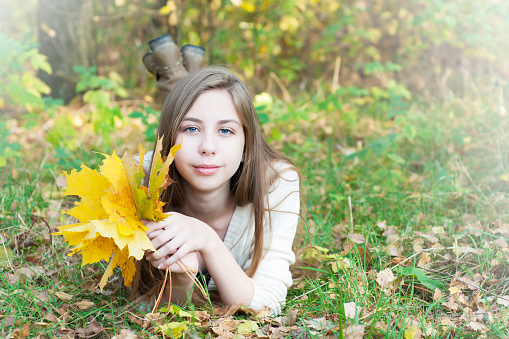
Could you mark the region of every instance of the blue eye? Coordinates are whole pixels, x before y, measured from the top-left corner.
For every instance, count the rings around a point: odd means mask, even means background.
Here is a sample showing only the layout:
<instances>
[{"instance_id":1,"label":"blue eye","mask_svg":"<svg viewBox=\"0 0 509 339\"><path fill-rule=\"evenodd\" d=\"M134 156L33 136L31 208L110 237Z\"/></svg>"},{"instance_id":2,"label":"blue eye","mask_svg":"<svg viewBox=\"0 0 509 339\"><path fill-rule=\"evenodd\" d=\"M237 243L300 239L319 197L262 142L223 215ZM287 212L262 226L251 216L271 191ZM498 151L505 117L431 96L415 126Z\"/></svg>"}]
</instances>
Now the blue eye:
<instances>
[{"instance_id":1,"label":"blue eye","mask_svg":"<svg viewBox=\"0 0 509 339\"><path fill-rule=\"evenodd\" d=\"M233 134L235 133L231 130L227 128L221 128L219 131L220 134Z\"/></svg>"},{"instance_id":2,"label":"blue eye","mask_svg":"<svg viewBox=\"0 0 509 339\"><path fill-rule=\"evenodd\" d=\"M191 126L184 128L184 131L188 132L193 133L198 131L198 128L193 126Z\"/></svg>"}]
</instances>

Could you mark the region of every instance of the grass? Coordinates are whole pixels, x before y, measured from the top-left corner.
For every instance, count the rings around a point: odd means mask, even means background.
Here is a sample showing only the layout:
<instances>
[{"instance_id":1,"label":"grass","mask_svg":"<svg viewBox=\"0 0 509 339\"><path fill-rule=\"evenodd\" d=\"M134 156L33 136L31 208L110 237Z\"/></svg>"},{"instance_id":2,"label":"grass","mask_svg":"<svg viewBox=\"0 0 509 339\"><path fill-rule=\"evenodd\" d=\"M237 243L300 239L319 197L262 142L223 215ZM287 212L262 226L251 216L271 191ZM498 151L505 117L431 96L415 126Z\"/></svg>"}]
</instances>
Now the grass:
<instances>
[{"instance_id":1,"label":"grass","mask_svg":"<svg viewBox=\"0 0 509 339\"><path fill-rule=\"evenodd\" d=\"M302 227L294 285L289 292L283 318L297 313L296 328L256 319L270 333L318 336L325 330L332 336L343 337L343 331L358 330L369 338L451 338L476 337L483 333L489 337L508 337L508 296L509 188L509 153L508 122L492 103L465 99L442 103L414 101L397 111L390 99L372 104L349 104L353 99L342 93L341 102L328 96L308 98L296 104L273 103L269 122L263 126L271 143L294 159L304 175L302 186L306 199L306 223ZM0 332L2 336L36 336L47 337L71 335L110 337L125 329L149 338L156 327L145 328L142 321L145 313L130 304L118 273L102 295L95 287L106 266L99 264L80 267L79 259L67 256L67 248L59 237L50 236L56 226L70 222L58 212L73 203L63 196L57 183L61 167L50 151L43 156L31 154L29 159L13 158L4 169L0 188L2 251L0 270ZM188 327L188 333L203 336L212 333L213 324L223 318L217 315L204 326ZM401 274L401 267L417 267L425 276ZM167 322L183 322L183 318L172 316ZM256 318L237 314L236 321ZM123 137L127 142L136 144L136 137ZM392 272L383 283L383 273ZM439 293L432 285L444 286Z\"/></svg>"}]
</instances>

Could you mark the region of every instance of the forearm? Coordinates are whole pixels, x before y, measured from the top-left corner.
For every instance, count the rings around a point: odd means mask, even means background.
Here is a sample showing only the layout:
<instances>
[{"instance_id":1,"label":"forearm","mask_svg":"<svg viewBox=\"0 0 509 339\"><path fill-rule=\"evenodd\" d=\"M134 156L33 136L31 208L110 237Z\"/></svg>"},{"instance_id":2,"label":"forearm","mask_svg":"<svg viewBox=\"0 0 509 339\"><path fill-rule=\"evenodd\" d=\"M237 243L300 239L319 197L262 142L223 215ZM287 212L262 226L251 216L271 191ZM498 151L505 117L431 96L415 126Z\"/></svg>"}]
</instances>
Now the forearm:
<instances>
[{"instance_id":1,"label":"forearm","mask_svg":"<svg viewBox=\"0 0 509 339\"><path fill-rule=\"evenodd\" d=\"M222 241L218 238L210 242L211 246L207 250L202 252L202 257L209 272L217 287L223 303L229 305L242 304L246 306L250 304L253 294L254 286L252 281L241 268Z\"/></svg>"}]
</instances>

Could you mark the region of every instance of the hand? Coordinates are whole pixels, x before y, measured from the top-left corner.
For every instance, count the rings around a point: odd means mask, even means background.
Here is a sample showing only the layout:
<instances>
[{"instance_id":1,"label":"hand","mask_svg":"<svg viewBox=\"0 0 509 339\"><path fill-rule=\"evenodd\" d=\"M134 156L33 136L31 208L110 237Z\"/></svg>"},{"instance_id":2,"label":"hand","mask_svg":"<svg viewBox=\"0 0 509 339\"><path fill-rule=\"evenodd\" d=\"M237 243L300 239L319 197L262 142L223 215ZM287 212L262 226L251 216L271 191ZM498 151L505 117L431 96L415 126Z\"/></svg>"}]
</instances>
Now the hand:
<instances>
[{"instance_id":1,"label":"hand","mask_svg":"<svg viewBox=\"0 0 509 339\"><path fill-rule=\"evenodd\" d=\"M212 228L200 220L177 213L171 212L165 220L158 222L147 222L146 225L151 231L146 232L157 252L147 253L146 258L157 268L162 269L170 266L171 271L183 271L176 263L182 259L186 260L185 264L199 265L193 261L188 261L187 255L194 252L202 252L211 246L215 240L221 241ZM195 253L195 257L198 263L199 254Z\"/></svg>"}]
</instances>

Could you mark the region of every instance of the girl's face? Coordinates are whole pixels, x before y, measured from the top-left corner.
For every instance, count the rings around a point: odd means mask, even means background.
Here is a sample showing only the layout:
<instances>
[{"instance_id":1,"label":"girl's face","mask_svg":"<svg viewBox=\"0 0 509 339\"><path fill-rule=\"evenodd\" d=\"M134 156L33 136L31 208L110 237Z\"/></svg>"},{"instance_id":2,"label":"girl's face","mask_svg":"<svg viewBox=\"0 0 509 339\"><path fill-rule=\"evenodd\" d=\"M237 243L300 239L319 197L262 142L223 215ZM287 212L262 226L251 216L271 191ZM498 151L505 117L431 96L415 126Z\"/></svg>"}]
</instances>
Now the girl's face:
<instances>
[{"instance_id":1,"label":"girl's face","mask_svg":"<svg viewBox=\"0 0 509 339\"><path fill-rule=\"evenodd\" d=\"M175 165L177 170L184 180L185 193L190 191L208 193L220 190L229 191L230 180L237 170L242 160L245 141L244 130L229 93L224 90L208 90L200 95L182 120L176 138L178 144L182 139L181 148L176 154Z\"/></svg>"}]
</instances>

